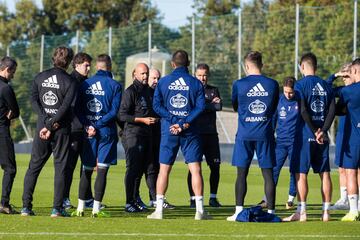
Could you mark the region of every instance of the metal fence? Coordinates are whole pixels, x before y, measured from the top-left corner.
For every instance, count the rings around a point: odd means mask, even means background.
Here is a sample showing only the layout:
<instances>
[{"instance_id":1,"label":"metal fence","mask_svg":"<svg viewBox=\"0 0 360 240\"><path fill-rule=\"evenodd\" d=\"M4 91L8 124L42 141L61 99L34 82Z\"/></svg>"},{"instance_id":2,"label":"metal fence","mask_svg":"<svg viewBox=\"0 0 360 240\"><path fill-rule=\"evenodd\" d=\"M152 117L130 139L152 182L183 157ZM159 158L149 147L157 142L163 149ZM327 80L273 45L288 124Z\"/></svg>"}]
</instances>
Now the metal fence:
<instances>
[{"instance_id":1,"label":"metal fence","mask_svg":"<svg viewBox=\"0 0 360 240\"><path fill-rule=\"evenodd\" d=\"M93 56L103 53L108 53L113 58L113 72L116 80L125 83L125 63L128 56L141 52L148 52L148 62L150 66L152 61L151 49L155 46L161 51L169 53L181 48L189 52L191 59L190 71L194 72L195 65L201 62L209 63L211 69L210 83L219 87L225 107L230 107L232 82L244 75L242 60L245 53L253 49L263 52L264 73L280 81L286 76L300 77L298 70L299 55L310 50L319 56L319 65L318 74L324 78L336 71L344 63L350 61L357 56L358 41L357 20L358 1L354 1L345 1L338 5L322 7L308 7L296 5L286 8L272 8L256 10L246 7L233 14L207 18L195 16L189 19L187 24L174 31L157 22L147 23L120 28L111 28L99 31L87 32L78 31L73 33L57 36L42 36L27 42L13 42L4 53L16 59L19 64L15 78L12 83L21 109L21 121L16 120L12 128L15 141L30 138L34 131L36 119L36 115L32 112L29 98L32 79L38 72L51 67L51 56L54 49L61 44L72 47L75 52L84 51ZM229 128L234 128L235 121Z\"/></svg>"}]
</instances>

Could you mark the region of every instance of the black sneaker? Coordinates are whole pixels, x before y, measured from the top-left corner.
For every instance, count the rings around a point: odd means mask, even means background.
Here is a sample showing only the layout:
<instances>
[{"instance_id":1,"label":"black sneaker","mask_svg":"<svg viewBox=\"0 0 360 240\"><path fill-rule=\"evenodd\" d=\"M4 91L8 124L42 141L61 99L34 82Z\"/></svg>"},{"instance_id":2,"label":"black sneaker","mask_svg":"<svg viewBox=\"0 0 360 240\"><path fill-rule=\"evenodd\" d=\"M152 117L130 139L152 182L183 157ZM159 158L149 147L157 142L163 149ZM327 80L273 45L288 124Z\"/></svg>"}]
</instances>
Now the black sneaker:
<instances>
[{"instance_id":1,"label":"black sneaker","mask_svg":"<svg viewBox=\"0 0 360 240\"><path fill-rule=\"evenodd\" d=\"M141 212L143 211L139 209L138 206L137 206L133 204L126 204L125 209L124 208L125 212L132 213L136 213Z\"/></svg>"},{"instance_id":2,"label":"black sneaker","mask_svg":"<svg viewBox=\"0 0 360 240\"><path fill-rule=\"evenodd\" d=\"M141 198L137 198L136 202L136 206L137 204L140 209L141 207L141 210L147 210L148 208L148 206L143 202Z\"/></svg>"},{"instance_id":3,"label":"black sneaker","mask_svg":"<svg viewBox=\"0 0 360 240\"><path fill-rule=\"evenodd\" d=\"M263 200L257 204L257 206L261 206L263 208L267 208L267 202Z\"/></svg>"},{"instance_id":4,"label":"black sneaker","mask_svg":"<svg viewBox=\"0 0 360 240\"><path fill-rule=\"evenodd\" d=\"M209 201L209 205L210 207L214 207L219 208L217 207L222 207L222 206L219 202L217 198L210 198Z\"/></svg>"},{"instance_id":5,"label":"black sneaker","mask_svg":"<svg viewBox=\"0 0 360 240\"><path fill-rule=\"evenodd\" d=\"M175 209L175 206L169 203L168 201L164 200L163 204L163 208L166 209L171 209L169 210Z\"/></svg>"},{"instance_id":6,"label":"black sneaker","mask_svg":"<svg viewBox=\"0 0 360 240\"><path fill-rule=\"evenodd\" d=\"M16 209L15 211L11 205L6 206L0 205L0 213L7 214L18 214L20 213L16 211Z\"/></svg>"},{"instance_id":7,"label":"black sneaker","mask_svg":"<svg viewBox=\"0 0 360 240\"><path fill-rule=\"evenodd\" d=\"M190 208L196 208L196 204L194 199L191 199L190 202Z\"/></svg>"}]
</instances>

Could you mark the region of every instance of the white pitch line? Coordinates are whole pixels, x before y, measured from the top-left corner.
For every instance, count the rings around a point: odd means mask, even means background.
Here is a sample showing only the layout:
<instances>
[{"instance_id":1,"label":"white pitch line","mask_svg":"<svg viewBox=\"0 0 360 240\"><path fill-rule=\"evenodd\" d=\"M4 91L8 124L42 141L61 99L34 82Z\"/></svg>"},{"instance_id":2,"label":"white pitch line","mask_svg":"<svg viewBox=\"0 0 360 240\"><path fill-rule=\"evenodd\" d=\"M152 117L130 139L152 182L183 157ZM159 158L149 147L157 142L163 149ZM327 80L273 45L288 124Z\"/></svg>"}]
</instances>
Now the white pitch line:
<instances>
[{"instance_id":1,"label":"white pitch line","mask_svg":"<svg viewBox=\"0 0 360 240\"><path fill-rule=\"evenodd\" d=\"M359 239L360 235L313 235L311 234L307 235L301 234L303 235L288 235L284 234L280 235L258 234L238 234L234 235L220 234L200 234L164 233L165 234L157 233L91 233L69 232L13 232L15 233L7 232L0 232L0 236L21 236L25 235L40 236L52 236L50 235L59 236L109 236L107 237L115 236L113 237L122 236L132 236L137 237L141 236L146 237L202 237L211 237L222 238L226 237L237 238L266 238L270 237L277 238L355 238Z\"/></svg>"}]
</instances>

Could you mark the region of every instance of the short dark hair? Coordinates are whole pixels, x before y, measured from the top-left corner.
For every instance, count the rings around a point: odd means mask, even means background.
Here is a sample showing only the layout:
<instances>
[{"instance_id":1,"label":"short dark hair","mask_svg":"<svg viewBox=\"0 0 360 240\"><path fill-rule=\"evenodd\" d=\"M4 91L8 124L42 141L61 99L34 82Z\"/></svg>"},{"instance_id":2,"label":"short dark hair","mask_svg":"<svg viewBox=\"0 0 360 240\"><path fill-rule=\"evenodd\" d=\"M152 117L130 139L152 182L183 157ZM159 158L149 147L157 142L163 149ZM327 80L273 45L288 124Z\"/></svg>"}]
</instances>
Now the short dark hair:
<instances>
[{"instance_id":1,"label":"short dark hair","mask_svg":"<svg viewBox=\"0 0 360 240\"><path fill-rule=\"evenodd\" d=\"M317 59L316 55L310 52L305 54L301 57L300 64L302 64L303 62L307 62L315 71L317 68Z\"/></svg>"},{"instance_id":2,"label":"short dark hair","mask_svg":"<svg viewBox=\"0 0 360 240\"><path fill-rule=\"evenodd\" d=\"M189 66L190 62L188 57L188 53L184 50L177 50L172 56L172 62L178 67L185 66L185 67Z\"/></svg>"},{"instance_id":3,"label":"short dark hair","mask_svg":"<svg viewBox=\"0 0 360 240\"><path fill-rule=\"evenodd\" d=\"M76 64L81 64L85 62L87 62L91 63L92 59L92 57L86 53L82 52L80 52L76 54L73 59L72 65L75 70Z\"/></svg>"},{"instance_id":4,"label":"short dark hair","mask_svg":"<svg viewBox=\"0 0 360 240\"><path fill-rule=\"evenodd\" d=\"M262 54L260 52L256 51L250 51L244 58L245 61L248 61L252 63L257 67L260 69L263 67L262 58Z\"/></svg>"},{"instance_id":5,"label":"short dark hair","mask_svg":"<svg viewBox=\"0 0 360 240\"><path fill-rule=\"evenodd\" d=\"M0 61L0 71L2 71L6 69L7 67L10 70L12 70L16 68L17 67L17 63L13 58L7 56L3 57Z\"/></svg>"},{"instance_id":6,"label":"short dark hair","mask_svg":"<svg viewBox=\"0 0 360 240\"><path fill-rule=\"evenodd\" d=\"M52 61L54 66L60 68L67 69L69 65L70 64L74 54L73 55L73 50L64 46L59 46L61 47L57 47L54 52L52 57Z\"/></svg>"},{"instance_id":7,"label":"short dark hair","mask_svg":"<svg viewBox=\"0 0 360 240\"><path fill-rule=\"evenodd\" d=\"M287 76L289 77L285 77L283 82L283 86L285 87L289 87L293 89L294 89L295 81L296 83L296 78L291 76Z\"/></svg>"},{"instance_id":8,"label":"short dark hair","mask_svg":"<svg viewBox=\"0 0 360 240\"><path fill-rule=\"evenodd\" d=\"M360 58L356 58L356 59L352 61L351 65L353 66L356 65L360 65Z\"/></svg>"},{"instance_id":9,"label":"short dark hair","mask_svg":"<svg viewBox=\"0 0 360 240\"><path fill-rule=\"evenodd\" d=\"M196 70L201 69L202 70L206 70L209 74L210 70L209 66L205 63L200 63L196 66Z\"/></svg>"},{"instance_id":10,"label":"short dark hair","mask_svg":"<svg viewBox=\"0 0 360 240\"><path fill-rule=\"evenodd\" d=\"M107 68L107 69L111 69L112 65L112 61L110 56L106 54L102 54L98 55L98 56L96 61L99 62L104 62Z\"/></svg>"}]
</instances>

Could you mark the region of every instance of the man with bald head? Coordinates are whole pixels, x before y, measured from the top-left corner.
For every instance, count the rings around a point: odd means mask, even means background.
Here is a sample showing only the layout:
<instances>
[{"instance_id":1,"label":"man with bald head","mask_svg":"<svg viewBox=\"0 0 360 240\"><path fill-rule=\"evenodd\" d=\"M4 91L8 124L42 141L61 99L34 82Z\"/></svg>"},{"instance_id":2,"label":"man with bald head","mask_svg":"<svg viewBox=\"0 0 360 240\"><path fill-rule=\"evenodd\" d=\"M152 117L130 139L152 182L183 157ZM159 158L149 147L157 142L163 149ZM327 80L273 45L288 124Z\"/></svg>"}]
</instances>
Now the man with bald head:
<instances>
[{"instance_id":1,"label":"man with bald head","mask_svg":"<svg viewBox=\"0 0 360 240\"><path fill-rule=\"evenodd\" d=\"M122 139L124 146L126 157L126 169L125 178L126 200L125 211L131 213L142 212L145 208L137 202L136 195L137 184L143 173L146 175L146 181L151 195L155 198L156 196L156 185L157 171L153 161L152 152L152 127L158 120L153 114L150 90L148 86L149 68L145 63L137 63L133 76L134 80L132 84L125 90L119 112L119 120L125 123Z\"/></svg>"}]
</instances>

